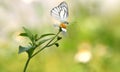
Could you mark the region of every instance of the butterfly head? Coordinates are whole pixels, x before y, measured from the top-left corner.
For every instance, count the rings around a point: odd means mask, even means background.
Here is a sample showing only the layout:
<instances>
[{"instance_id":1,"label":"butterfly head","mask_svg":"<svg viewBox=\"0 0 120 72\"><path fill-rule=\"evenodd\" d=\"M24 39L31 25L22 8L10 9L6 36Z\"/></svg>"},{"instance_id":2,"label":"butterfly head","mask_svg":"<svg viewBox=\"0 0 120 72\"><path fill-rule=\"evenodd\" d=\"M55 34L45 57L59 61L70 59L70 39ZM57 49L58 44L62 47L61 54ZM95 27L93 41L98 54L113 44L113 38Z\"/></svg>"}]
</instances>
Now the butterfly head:
<instances>
[{"instance_id":1,"label":"butterfly head","mask_svg":"<svg viewBox=\"0 0 120 72\"><path fill-rule=\"evenodd\" d=\"M70 23L66 21L62 22L65 24L69 24Z\"/></svg>"}]
</instances>

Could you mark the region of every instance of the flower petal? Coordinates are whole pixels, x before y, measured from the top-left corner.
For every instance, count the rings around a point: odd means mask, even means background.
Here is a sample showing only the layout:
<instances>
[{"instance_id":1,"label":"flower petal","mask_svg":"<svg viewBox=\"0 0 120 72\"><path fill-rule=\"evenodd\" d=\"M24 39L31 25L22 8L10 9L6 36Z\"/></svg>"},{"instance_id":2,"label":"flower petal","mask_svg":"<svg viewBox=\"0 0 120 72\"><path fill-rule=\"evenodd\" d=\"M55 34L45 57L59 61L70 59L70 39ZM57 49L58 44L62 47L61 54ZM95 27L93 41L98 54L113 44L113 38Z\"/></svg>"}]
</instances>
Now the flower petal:
<instances>
[{"instance_id":1,"label":"flower petal","mask_svg":"<svg viewBox=\"0 0 120 72\"><path fill-rule=\"evenodd\" d=\"M61 28L63 32L67 32L67 29L63 28Z\"/></svg>"}]
</instances>

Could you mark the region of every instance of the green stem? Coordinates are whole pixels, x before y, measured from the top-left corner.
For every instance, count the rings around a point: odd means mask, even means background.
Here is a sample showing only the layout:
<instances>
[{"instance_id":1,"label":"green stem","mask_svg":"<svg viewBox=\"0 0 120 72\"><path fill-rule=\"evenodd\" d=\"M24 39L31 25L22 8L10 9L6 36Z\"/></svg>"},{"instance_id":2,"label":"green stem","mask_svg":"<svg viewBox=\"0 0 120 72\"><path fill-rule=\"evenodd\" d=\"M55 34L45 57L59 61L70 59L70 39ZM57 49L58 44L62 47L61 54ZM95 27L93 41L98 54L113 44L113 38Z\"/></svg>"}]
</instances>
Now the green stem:
<instances>
[{"instance_id":1,"label":"green stem","mask_svg":"<svg viewBox=\"0 0 120 72\"><path fill-rule=\"evenodd\" d=\"M59 40L57 40L52 43L46 46L48 47L53 45Z\"/></svg>"},{"instance_id":2,"label":"green stem","mask_svg":"<svg viewBox=\"0 0 120 72\"><path fill-rule=\"evenodd\" d=\"M37 54L43 50L55 39L61 31L59 31L47 44L35 53L31 56L31 58L35 56Z\"/></svg>"},{"instance_id":3,"label":"green stem","mask_svg":"<svg viewBox=\"0 0 120 72\"><path fill-rule=\"evenodd\" d=\"M23 72L26 72L26 70L31 59L32 58L28 58L25 65L24 70Z\"/></svg>"},{"instance_id":4,"label":"green stem","mask_svg":"<svg viewBox=\"0 0 120 72\"><path fill-rule=\"evenodd\" d=\"M29 57L28 58L25 65L23 72L26 72L28 65L32 57L33 57L43 50L55 39L61 31L59 31L47 44L35 53L31 56Z\"/></svg>"}]
</instances>

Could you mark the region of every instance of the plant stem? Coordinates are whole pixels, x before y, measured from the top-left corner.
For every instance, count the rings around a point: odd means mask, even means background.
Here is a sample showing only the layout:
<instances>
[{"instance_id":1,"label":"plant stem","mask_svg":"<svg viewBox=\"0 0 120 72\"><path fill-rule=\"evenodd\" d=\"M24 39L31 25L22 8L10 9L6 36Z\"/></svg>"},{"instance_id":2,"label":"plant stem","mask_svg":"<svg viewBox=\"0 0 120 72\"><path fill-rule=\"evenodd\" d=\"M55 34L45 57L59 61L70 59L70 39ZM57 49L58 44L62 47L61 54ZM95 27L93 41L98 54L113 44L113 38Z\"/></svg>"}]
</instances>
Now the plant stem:
<instances>
[{"instance_id":1,"label":"plant stem","mask_svg":"<svg viewBox=\"0 0 120 72\"><path fill-rule=\"evenodd\" d=\"M55 39L61 31L59 31L47 44L35 53L31 56L31 58L35 56L37 54L43 50Z\"/></svg>"},{"instance_id":2,"label":"plant stem","mask_svg":"<svg viewBox=\"0 0 120 72\"><path fill-rule=\"evenodd\" d=\"M26 70L31 59L32 58L28 58L25 65L24 70L23 72L26 72Z\"/></svg>"},{"instance_id":3,"label":"plant stem","mask_svg":"<svg viewBox=\"0 0 120 72\"><path fill-rule=\"evenodd\" d=\"M55 39L61 31L59 31L47 44L35 53L31 56L29 57L28 58L25 65L24 70L23 72L26 72L28 65L32 57L33 57L43 50Z\"/></svg>"}]
</instances>

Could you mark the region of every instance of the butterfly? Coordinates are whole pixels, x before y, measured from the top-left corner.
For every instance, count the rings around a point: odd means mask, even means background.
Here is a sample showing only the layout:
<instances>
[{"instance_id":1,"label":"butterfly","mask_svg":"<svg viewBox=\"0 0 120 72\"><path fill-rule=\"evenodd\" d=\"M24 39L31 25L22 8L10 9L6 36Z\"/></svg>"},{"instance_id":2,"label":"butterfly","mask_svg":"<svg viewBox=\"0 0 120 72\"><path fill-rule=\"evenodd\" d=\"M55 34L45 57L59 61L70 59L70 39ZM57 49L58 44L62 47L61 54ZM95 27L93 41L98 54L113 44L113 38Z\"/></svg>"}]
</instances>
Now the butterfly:
<instances>
[{"instance_id":1,"label":"butterfly","mask_svg":"<svg viewBox=\"0 0 120 72\"><path fill-rule=\"evenodd\" d=\"M66 2L64 1L62 2L57 6L52 9L50 13L51 13L51 17L52 15L53 17L61 22L59 26L60 27L62 31L66 32L67 30L66 31L67 24L70 24L67 22L68 14L68 6Z\"/></svg>"}]
</instances>

